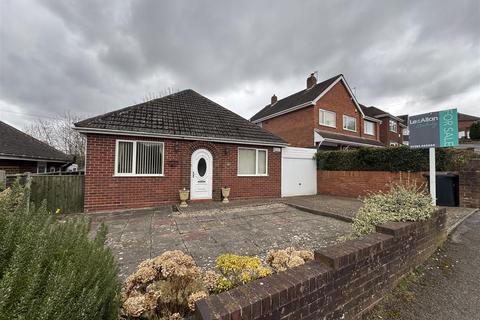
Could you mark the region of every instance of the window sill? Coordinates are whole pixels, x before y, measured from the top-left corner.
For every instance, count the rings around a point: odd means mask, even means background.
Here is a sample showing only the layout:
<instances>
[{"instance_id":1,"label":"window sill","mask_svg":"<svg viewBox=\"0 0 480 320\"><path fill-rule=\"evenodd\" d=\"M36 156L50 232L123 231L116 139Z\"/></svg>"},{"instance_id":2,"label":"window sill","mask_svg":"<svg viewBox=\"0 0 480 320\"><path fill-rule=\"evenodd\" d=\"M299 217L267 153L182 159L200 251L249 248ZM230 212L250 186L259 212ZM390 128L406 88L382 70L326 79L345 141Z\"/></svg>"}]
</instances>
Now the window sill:
<instances>
[{"instance_id":1,"label":"window sill","mask_svg":"<svg viewBox=\"0 0 480 320\"><path fill-rule=\"evenodd\" d=\"M332 128L336 128L336 125L334 126L329 125L320 123L318 124L321 126Z\"/></svg>"},{"instance_id":2,"label":"window sill","mask_svg":"<svg viewBox=\"0 0 480 320\"><path fill-rule=\"evenodd\" d=\"M238 177L267 177L270 175L266 174L237 174Z\"/></svg>"},{"instance_id":3,"label":"window sill","mask_svg":"<svg viewBox=\"0 0 480 320\"><path fill-rule=\"evenodd\" d=\"M113 177L163 177L166 175L162 174L114 174Z\"/></svg>"},{"instance_id":4,"label":"window sill","mask_svg":"<svg viewBox=\"0 0 480 320\"><path fill-rule=\"evenodd\" d=\"M344 131L355 132L356 134L357 130L353 130L345 128L343 128Z\"/></svg>"}]
</instances>

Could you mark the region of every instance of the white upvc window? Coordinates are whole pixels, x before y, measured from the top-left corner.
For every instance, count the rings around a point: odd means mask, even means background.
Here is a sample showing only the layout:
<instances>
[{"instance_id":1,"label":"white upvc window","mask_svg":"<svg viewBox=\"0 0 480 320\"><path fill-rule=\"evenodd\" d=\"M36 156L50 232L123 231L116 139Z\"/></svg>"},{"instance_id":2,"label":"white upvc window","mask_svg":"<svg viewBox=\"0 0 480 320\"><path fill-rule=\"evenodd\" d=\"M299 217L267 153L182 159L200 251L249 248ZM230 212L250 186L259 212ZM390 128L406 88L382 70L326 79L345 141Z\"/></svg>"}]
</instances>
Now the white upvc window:
<instances>
[{"instance_id":1,"label":"white upvc window","mask_svg":"<svg viewBox=\"0 0 480 320\"><path fill-rule=\"evenodd\" d=\"M370 121L365 120L364 123L364 133L370 135L375 135L375 123Z\"/></svg>"},{"instance_id":2,"label":"white upvc window","mask_svg":"<svg viewBox=\"0 0 480 320\"><path fill-rule=\"evenodd\" d=\"M162 142L124 140L116 140L115 163L115 176L164 176L164 143Z\"/></svg>"},{"instance_id":3,"label":"white upvc window","mask_svg":"<svg viewBox=\"0 0 480 320\"><path fill-rule=\"evenodd\" d=\"M356 125L356 118L345 115L343 115L343 129L345 130L357 132Z\"/></svg>"},{"instance_id":4,"label":"white upvc window","mask_svg":"<svg viewBox=\"0 0 480 320\"><path fill-rule=\"evenodd\" d=\"M268 149L242 148L238 148L238 176L268 176Z\"/></svg>"},{"instance_id":5,"label":"white upvc window","mask_svg":"<svg viewBox=\"0 0 480 320\"><path fill-rule=\"evenodd\" d=\"M391 132L395 132L396 134L397 130L397 122L394 120L390 119L389 122L389 129Z\"/></svg>"},{"instance_id":6,"label":"white upvc window","mask_svg":"<svg viewBox=\"0 0 480 320\"><path fill-rule=\"evenodd\" d=\"M322 125L335 128L336 126L336 113L332 111L322 110L324 109L319 109L319 124Z\"/></svg>"}]
</instances>

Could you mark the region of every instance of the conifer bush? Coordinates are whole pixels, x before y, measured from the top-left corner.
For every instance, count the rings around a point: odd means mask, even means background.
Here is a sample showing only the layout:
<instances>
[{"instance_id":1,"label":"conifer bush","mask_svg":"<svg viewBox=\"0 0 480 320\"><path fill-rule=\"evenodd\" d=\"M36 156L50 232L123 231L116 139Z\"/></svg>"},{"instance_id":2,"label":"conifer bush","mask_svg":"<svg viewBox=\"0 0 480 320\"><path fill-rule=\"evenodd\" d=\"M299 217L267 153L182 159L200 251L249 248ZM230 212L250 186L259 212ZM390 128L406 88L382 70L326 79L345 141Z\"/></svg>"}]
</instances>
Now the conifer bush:
<instances>
[{"instance_id":1,"label":"conifer bush","mask_svg":"<svg viewBox=\"0 0 480 320\"><path fill-rule=\"evenodd\" d=\"M472 124L470 128L470 138L473 140L480 140L480 121L477 121Z\"/></svg>"},{"instance_id":2,"label":"conifer bush","mask_svg":"<svg viewBox=\"0 0 480 320\"><path fill-rule=\"evenodd\" d=\"M82 220L58 221L54 215L47 212L45 204L36 209L28 203L28 189L15 182L13 186L0 193L0 319L66 319L70 320L83 319L118 319L120 283L117 276L118 268L111 252L105 245L107 230L104 224L100 227L94 239L88 238L89 224Z\"/></svg>"}]
</instances>

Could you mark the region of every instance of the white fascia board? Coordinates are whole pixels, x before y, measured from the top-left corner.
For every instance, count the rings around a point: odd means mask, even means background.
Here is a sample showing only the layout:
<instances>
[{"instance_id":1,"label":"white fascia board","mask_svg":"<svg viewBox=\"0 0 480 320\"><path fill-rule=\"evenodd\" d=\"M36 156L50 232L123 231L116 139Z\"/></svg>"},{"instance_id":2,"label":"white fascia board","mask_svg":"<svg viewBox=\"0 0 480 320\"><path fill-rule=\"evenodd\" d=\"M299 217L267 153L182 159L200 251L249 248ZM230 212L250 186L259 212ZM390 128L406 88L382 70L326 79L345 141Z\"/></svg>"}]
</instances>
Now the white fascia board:
<instances>
[{"instance_id":1,"label":"white fascia board","mask_svg":"<svg viewBox=\"0 0 480 320\"><path fill-rule=\"evenodd\" d=\"M223 143L243 144L248 145L258 145L280 147L288 146L288 143L280 143L260 141L248 140L240 140L224 138L204 137L195 136L179 135L157 134L159 133L141 132L128 131L105 129L93 128L81 127L83 128L75 127L73 128L82 134L92 133L112 135L139 136L137 137L151 137L169 139L182 140L205 141Z\"/></svg>"},{"instance_id":2,"label":"white fascia board","mask_svg":"<svg viewBox=\"0 0 480 320\"><path fill-rule=\"evenodd\" d=\"M364 118L365 120L379 123L382 123L382 121L378 119L370 117L371 116L365 116Z\"/></svg>"},{"instance_id":3,"label":"white fascia board","mask_svg":"<svg viewBox=\"0 0 480 320\"><path fill-rule=\"evenodd\" d=\"M44 158L34 158L22 157L8 156L4 155L0 155L0 159L11 160L31 161L38 162L48 162L63 163L67 163L71 161L65 160L56 160Z\"/></svg>"}]
</instances>

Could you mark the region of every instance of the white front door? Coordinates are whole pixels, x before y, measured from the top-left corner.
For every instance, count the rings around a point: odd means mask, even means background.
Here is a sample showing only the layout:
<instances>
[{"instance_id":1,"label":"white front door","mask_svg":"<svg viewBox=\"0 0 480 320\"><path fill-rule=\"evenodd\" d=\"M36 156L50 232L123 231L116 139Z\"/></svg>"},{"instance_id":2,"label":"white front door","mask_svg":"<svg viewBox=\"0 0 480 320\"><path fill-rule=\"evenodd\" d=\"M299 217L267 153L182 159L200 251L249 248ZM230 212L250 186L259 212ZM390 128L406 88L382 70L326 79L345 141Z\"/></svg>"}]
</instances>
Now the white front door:
<instances>
[{"instance_id":1,"label":"white front door","mask_svg":"<svg viewBox=\"0 0 480 320\"><path fill-rule=\"evenodd\" d=\"M191 164L191 176L190 197L192 200L197 199L212 199L212 188L213 166L213 158L211 154L208 150L203 149L199 149L192 153Z\"/></svg>"}]
</instances>

